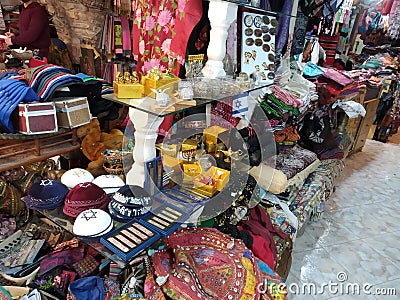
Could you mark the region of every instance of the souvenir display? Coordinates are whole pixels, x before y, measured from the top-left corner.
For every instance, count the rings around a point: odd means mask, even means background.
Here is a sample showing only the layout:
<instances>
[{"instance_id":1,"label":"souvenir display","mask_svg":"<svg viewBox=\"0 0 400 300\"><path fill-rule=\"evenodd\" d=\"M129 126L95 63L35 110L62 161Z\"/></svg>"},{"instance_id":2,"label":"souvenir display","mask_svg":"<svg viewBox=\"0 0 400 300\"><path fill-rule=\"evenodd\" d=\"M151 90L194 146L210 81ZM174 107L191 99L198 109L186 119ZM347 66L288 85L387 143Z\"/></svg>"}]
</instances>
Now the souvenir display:
<instances>
[{"instance_id":1,"label":"souvenir display","mask_svg":"<svg viewBox=\"0 0 400 300\"><path fill-rule=\"evenodd\" d=\"M142 98L144 93L144 86L139 83L139 79L137 73L135 72L130 73L126 71L122 76L121 72L118 72L115 81L113 82L114 94L117 98Z\"/></svg>"},{"instance_id":2,"label":"souvenir display","mask_svg":"<svg viewBox=\"0 0 400 300\"><path fill-rule=\"evenodd\" d=\"M133 257L133 256L152 244L160 238L160 235L155 231L153 229L147 228L137 221L133 220L125 225L118 228L112 231L100 239L101 243L116 254L121 258L126 261Z\"/></svg>"},{"instance_id":3,"label":"souvenir display","mask_svg":"<svg viewBox=\"0 0 400 300\"><path fill-rule=\"evenodd\" d=\"M139 222L145 226L153 229L160 233L164 237L168 236L178 228L189 218L189 214L188 214L183 211L179 210L178 208L168 204L165 204L160 206L156 209L152 211L150 215L140 219Z\"/></svg>"},{"instance_id":4,"label":"souvenir display","mask_svg":"<svg viewBox=\"0 0 400 300\"><path fill-rule=\"evenodd\" d=\"M242 11L242 24L241 45L239 50L240 54L240 70L248 76L252 75L257 82L264 85L273 83L275 78L275 69L274 65L275 59L275 39L277 23L276 16L274 13L266 12L266 15L263 15L246 11Z\"/></svg>"}]
</instances>

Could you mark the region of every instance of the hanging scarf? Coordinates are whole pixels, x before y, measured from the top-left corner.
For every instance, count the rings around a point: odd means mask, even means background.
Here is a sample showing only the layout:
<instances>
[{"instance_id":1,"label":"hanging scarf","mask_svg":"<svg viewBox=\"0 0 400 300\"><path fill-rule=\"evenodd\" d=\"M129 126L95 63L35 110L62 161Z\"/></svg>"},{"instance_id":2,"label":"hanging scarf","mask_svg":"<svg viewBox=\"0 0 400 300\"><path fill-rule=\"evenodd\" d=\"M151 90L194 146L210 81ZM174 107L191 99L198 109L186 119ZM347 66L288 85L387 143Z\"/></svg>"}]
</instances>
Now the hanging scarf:
<instances>
[{"instance_id":1,"label":"hanging scarf","mask_svg":"<svg viewBox=\"0 0 400 300\"><path fill-rule=\"evenodd\" d=\"M122 29L122 47L125 55L130 55L131 49L132 49L131 45L130 32L129 23L128 19L124 16L122 16L120 17Z\"/></svg>"},{"instance_id":2,"label":"hanging scarf","mask_svg":"<svg viewBox=\"0 0 400 300\"><path fill-rule=\"evenodd\" d=\"M202 4L201 0L189 0L167 1L161 3L155 0L149 1L133 1L132 5L135 12L134 22L132 33L133 52L138 62L137 67L137 72L144 74L155 66L157 66L163 71L170 67L168 64L171 58L176 58L179 64L183 64L186 51L187 41L192 30L195 25L200 20L202 13ZM179 71L179 67L171 71L177 75Z\"/></svg>"}]
</instances>

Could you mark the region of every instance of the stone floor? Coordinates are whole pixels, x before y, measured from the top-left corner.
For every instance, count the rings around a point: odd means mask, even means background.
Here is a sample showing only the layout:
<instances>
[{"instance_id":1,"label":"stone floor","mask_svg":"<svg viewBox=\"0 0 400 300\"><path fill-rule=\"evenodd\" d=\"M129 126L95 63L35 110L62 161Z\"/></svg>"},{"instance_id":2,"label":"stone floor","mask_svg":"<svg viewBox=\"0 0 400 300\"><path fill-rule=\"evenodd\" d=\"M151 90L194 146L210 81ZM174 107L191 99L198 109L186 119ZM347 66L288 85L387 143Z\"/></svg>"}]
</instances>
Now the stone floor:
<instances>
[{"instance_id":1,"label":"stone floor","mask_svg":"<svg viewBox=\"0 0 400 300\"><path fill-rule=\"evenodd\" d=\"M395 136L386 144L368 139L362 152L357 153L346 159L346 167L336 186L336 191L329 200L328 209L320 220L307 224L304 234L295 240L293 254L293 262L289 276L286 282L289 292L288 299L400 299L400 146L391 141L400 141L400 136ZM393 289L397 290L395 296L377 295L384 293L393 293Z\"/></svg>"}]
</instances>

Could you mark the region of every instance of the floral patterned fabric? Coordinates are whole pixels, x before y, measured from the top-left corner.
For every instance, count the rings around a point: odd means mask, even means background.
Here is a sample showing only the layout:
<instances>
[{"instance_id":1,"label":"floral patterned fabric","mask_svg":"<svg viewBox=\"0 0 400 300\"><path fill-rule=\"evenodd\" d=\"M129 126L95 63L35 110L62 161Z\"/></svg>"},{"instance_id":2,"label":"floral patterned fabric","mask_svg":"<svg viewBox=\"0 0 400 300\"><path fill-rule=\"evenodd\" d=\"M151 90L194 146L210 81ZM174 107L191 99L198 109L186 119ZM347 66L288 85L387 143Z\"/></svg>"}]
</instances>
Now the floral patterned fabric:
<instances>
[{"instance_id":1,"label":"floral patterned fabric","mask_svg":"<svg viewBox=\"0 0 400 300\"><path fill-rule=\"evenodd\" d=\"M185 57L187 41L193 28L200 19L202 14L202 0L135 0L131 3L135 12L134 24L132 32L133 52L138 62L137 69L138 72L144 74L155 66L157 66L163 71L170 68L168 64L171 59L176 59L179 64L183 64ZM179 71L179 67L171 70L177 75Z\"/></svg>"}]
</instances>

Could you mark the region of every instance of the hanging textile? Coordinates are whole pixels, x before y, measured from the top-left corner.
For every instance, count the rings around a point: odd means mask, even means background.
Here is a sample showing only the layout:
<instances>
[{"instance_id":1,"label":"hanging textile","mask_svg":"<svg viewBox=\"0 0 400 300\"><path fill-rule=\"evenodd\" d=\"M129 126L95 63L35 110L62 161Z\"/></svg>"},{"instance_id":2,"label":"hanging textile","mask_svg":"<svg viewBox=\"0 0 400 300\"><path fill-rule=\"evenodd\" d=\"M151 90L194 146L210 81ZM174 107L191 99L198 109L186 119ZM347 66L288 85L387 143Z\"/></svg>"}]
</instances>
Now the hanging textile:
<instances>
[{"instance_id":1,"label":"hanging textile","mask_svg":"<svg viewBox=\"0 0 400 300\"><path fill-rule=\"evenodd\" d=\"M175 59L180 65L184 63L187 41L193 28L201 18L202 12L202 0L153 0L149 1L139 0L135 0L132 4L135 15L132 36L133 52L138 62L137 71L142 74L157 66L162 70L170 69L169 61ZM174 74L178 74L179 68L171 70Z\"/></svg>"},{"instance_id":2,"label":"hanging textile","mask_svg":"<svg viewBox=\"0 0 400 300\"><path fill-rule=\"evenodd\" d=\"M0 31L5 31L6 29L6 27L2 11L1 6L0 9Z\"/></svg>"},{"instance_id":3,"label":"hanging textile","mask_svg":"<svg viewBox=\"0 0 400 300\"><path fill-rule=\"evenodd\" d=\"M277 32L276 51L281 52L287 41L289 33L290 18L292 9L292 0L286 0L284 3L281 13L281 16L279 20Z\"/></svg>"},{"instance_id":4,"label":"hanging textile","mask_svg":"<svg viewBox=\"0 0 400 300\"><path fill-rule=\"evenodd\" d=\"M293 37L292 51L292 55L300 54L303 50L306 37L306 30L308 19L302 12L299 8L297 15L295 27Z\"/></svg>"}]
</instances>

